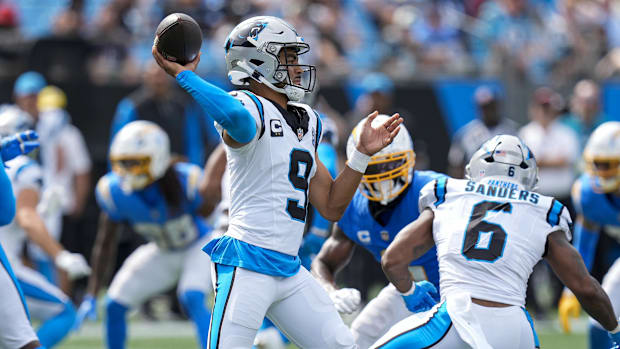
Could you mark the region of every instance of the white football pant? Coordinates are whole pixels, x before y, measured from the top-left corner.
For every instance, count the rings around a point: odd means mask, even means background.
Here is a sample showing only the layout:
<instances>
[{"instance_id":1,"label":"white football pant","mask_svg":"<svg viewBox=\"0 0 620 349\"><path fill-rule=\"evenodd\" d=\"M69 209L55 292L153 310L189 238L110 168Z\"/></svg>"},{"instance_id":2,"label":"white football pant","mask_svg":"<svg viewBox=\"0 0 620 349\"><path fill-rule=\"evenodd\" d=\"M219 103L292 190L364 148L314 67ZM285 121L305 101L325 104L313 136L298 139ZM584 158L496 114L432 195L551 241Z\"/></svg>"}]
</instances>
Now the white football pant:
<instances>
[{"instance_id":1,"label":"white football pant","mask_svg":"<svg viewBox=\"0 0 620 349\"><path fill-rule=\"evenodd\" d=\"M211 239L209 233L184 249L180 250L162 250L153 242L148 243L140 246L127 258L118 272L114 277L108 292L108 297L113 300L130 308L138 306L151 297L169 289L178 282L177 293L179 295L188 290L202 291L207 295L211 288L211 281L210 268L206 267L210 264L210 257L200 249Z\"/></svg>"},{"instance_id":2,"label":"white football pant","mask_svg":"<svg viewBox=\"0 0 620 349\"><path fill-rule=\"evenodd\" d=\"M212 263L216 296L211 321L207 349L222 349L251 348L257 332L266 316L298 347L306 349L321 349L356 348L351 332L343 322L327 293L304 267L300 268L297 274L290 277L276 277L251 271L243 268Z\"/></svg>"}]
</instances>

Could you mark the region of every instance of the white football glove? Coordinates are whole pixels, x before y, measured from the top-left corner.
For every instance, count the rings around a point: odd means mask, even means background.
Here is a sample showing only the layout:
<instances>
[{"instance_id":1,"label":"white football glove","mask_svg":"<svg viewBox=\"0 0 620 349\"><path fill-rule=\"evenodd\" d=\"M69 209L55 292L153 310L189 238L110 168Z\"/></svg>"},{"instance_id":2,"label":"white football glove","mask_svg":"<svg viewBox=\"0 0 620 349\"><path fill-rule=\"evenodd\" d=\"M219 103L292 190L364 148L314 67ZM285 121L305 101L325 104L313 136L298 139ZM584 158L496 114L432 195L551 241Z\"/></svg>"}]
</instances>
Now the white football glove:
<instances>
[{"instance_id":1,"label":"white football glove","mask_svg":"<svg viewBox=\"0 0 620 349\"><path fill-rule=\"evenodd\" d=\"M68 251L64 250L55 257L55 263L57 267L67 272L70 279L75 279L80 277L90 275L91 270L85 258L81 254L77 253L72 253Z\"/></svg>"},{"instance_id":2,"label":"white football glove","mask_svg":"<svg viewBox=\"0 0 620 349\"><path fill-rule=\"evenodd\" d=\"M361 302L361 296L360 292L356 289L352 288L344 288L332 291L329 295L335 306L338 312L348 314L352 313L357 310L360 306Z\"/></svg>"}]
</instances>

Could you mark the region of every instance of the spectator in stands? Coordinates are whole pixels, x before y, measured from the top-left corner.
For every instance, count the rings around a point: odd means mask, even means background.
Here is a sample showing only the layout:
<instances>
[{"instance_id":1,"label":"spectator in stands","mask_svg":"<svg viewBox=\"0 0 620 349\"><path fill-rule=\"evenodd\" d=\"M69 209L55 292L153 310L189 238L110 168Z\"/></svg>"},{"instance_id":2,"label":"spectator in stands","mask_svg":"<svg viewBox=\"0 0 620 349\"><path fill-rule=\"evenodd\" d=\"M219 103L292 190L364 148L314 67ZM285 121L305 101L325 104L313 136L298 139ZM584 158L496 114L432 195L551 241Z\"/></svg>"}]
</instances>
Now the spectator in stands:
<instances>
[{"instance_id":1,"label":"spectator in stands","mask_svg":"<svg viewBox=\"0 0 620 349\"><path fill-rule=\"evenodd\" d=\"M448 160L449 166L448 172L451 177L458 178L463 178L464 174L464 167L475 151L479 149L481 145L489 139L496 135L505 134L515 135L517 132L516 124L511 120L501 115L501 101L498 93L494 88L487 86L480 86L475 91L474 98L478 111L479 117L471 121L459 129L453 137L449 152Z\"/></svg>"},{"instance_id":2,"label":"spectator in stands","mask_svg":"<svg viewBox=\"0 0 620 349\"><path fill-rule=\"evenodd\" d=\"M103 8L98 14L95 24L95 32L91 39L94 46L93 59L90 65L90 71L93 82L98 83L120 82L127 83L138 83L140 70L130 54L130 50L131 40L127 40L132 34L122 20L123 4L117 1L112 1Z\"/></svg>"},{"instance_id":3,"label":"spectator in stands","mask_svg":"<svg viewBox=\"0 0 620 349\"><path fill-rule=\"evenodd\" d=\"M41 39L37 40L31 50L28 61L28 65L31 69L39 71L52 80L59 82L82 82L87 75L87 66L92 54L92 44L83 37L83 26L84 20L82 14L76 9L69 7L58 15L55 20L52 35Z\"/></svg>"},{"instance_id":4,"label":"spectator in stands","mask_svg":"<svg viewBox=\"0 0 620 349\"><path fill-rule=\"evenodd\" d=\"M460 32L461 16L455 15L463 9L456 7L454 3L444 1L433 1L428 3L422 8L423 16L412 24L410 30L411 36L416 48L417 62L418 69L427 74L451 74L464 73L469 67L470 63L462 41Z\"/></svg>"},{"instance_id":5,"label":"spectator in stands","mask_svg":"<svg viewBox=\"0 0 620 349\"><path fill-rule=\"evenodd\" d=\"M10 4L4 3L0 3L0 78L5 78L13 77L15 72L23 70L24 57L27 52L29 44L23 36L19 28L18 17L15 9Z\"/></svg>"},{"instance_id":6,"label":"spectator in stands","mask_svg":"<svg viewBox=\"0 0 620 349\"><path fill-rule=\"evenodd\" d=\"M111 127L111 138L126 124L135 120L146 120L154 122L164 129L170 135L171 149L172 153L182 157L188 161L202 166L211 150L219 143L219 137L213 125L213 120L206 115L190 97L177 87L163 70L159 68L155 62L151 61L146 68L142 84L140 88L119 102Z\"/></svg>"},{"instance_id":7,"label":"spectator in stands","mask_svg":"<svg viewBox=\"0 0 620 349\"><path fill-rule=\"evenodd\" d=\"M563 101L559 94L547 87L540 87L535 92L530 107L530 116L531 122L526 125L519 131L519 135L532 151L537 160L539 171L539 178L538 191L543 194L555 197L567 207L572 208L570 197L570 190L575 177L575 165L580 155L579 142L576 133L570 128L558 120L559 113L563 107Z\"/></svg>"},{"instance_id":8,"label":"spectator in stands","mask_svg":"<svg viewBox=\"0 0 620 349\"><path fill-rule=\"evenodd\" d=\"M606 116L601 109L600 90L598 85L593 80L581 80L574 86L570 108L571 114L563 120L566 125L573 129L579 138L579 153L581 153L590 135L594 129L607 120Z\"/></svg>"}]
</instances>

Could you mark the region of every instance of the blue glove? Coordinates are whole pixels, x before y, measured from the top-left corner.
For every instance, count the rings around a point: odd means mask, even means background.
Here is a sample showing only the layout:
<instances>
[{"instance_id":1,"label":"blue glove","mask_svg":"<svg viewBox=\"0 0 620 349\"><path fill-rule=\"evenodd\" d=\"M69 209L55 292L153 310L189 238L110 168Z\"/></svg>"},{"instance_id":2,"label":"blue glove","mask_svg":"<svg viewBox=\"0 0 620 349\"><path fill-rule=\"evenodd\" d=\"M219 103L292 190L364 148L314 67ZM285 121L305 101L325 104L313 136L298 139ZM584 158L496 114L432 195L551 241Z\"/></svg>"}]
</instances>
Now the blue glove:
<instances>
[{"instance_id":1,"label":"blue glove","mask_svg":"<svg viewBox=\"0 0 620 349\"><path fill-rule=\"evenodd\" d=\"M620 332L613 334L612 333L608 333L610 338L611 338L612 344L611 349L619 349L620 347Z\"/></svg>"},{"instance_id":2,"label":"blue glove","mask_svg":"<svg viewBox=\"0 0 620 349\"><path fill-rule=\"evenodd\" d=\"M89 294L87 294L84 298L77 311L76 318L75 323L74 321L73 329L77 331L81 326L85 319L86 320L94 321L97 319L96 298Z\"/></svg>"},{"instance_id":3,"label":"blue glove","mask_svg":"<svg viewBox=\"0 0 620 349\"><path fill-rule=\"evenodd\" d=\"M310 232L309 232L304 236L299 253L300 258L303 266L309 270L313 259L317 255L326 239L326 238L315 234Z\"/></svg>"},{"instance_id":4,"label":"blue glove","mask_svg":"<svg viewBox=\"0 0 620 349\"><path fill-rule=\"evenodd\" d=\"M403 298L408 309L413 313L426 311L431 309L439 300L439 294L435 286L431 283L427 281L423 281L415 283L415 288L412 294L408 295L402 294Z\"/></svg>"},{"instance_id":5,"label":"blue glove","mask_svg":"<svg viewBox=\"0 0 620 349\"><path fill-rule=\"evenodd\" d=\"M35 131L29 130L28 131L22 132L15 135L3 138L0 142L0 155L3 161L6 162L22 154L26 154L39 147L38 135Z\"/></svg>"}]
</instances>

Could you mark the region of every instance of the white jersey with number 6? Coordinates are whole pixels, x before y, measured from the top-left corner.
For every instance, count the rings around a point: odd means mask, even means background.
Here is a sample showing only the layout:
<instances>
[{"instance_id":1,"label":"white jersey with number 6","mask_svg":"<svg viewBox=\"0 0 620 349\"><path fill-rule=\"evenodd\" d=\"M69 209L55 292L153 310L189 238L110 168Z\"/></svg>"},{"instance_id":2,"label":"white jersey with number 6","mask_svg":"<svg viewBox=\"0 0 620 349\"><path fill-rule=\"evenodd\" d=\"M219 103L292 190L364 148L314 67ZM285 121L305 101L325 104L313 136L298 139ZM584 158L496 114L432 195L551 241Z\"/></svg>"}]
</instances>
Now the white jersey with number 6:
<instances>
[{"instance_id":1,"label":"white jersey with number 6","mask_svg":"<svg viewBox=\"0 0 620 349\"><path fill-rule=\"evenodd\" d=\"M500 179L486 178L480 182L442 178L428 183L421 191L419 204L421 210L428 208L434 211L433 232L440 272L440 285L442 298L458 292L469 292L472 298L494 301L517 306L524 306L527 282L534 266L545 254L548 233L562 230L570 241L571 235L570 229L571 219L568 211L558 200L525 190L519 184Z\"/></svg>"}]
</instances>

